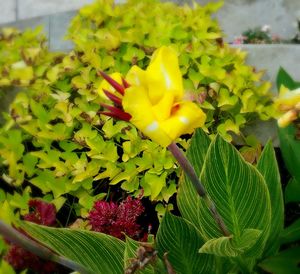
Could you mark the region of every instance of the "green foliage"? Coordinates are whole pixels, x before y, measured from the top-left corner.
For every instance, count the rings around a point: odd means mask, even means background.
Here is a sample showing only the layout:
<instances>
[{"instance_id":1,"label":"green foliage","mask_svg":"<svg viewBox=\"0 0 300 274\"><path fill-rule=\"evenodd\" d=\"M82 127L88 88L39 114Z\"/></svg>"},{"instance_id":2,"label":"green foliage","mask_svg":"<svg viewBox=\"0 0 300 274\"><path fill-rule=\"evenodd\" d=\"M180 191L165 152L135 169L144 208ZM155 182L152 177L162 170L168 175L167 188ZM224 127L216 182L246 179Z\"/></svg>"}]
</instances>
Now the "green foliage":
<instances>
[{"instance_id":1,"label":"green foliage","mask_svg":"<svg viewBox=\"0 0 300 274\"><path fill-rule=\"evenodd\" d=\"M161 257L167 252L167 257L177 274L178 273L190 274L199 273L215 273L215 265L213 256L198 253L199 248L204 244L204 240L198 230L191 224L182 218L174 216L170 213L166 213L162 221L158 231L156 240L157 244L157 248Z\"/></svg>"},{"instance_id":2,"label":"green foliage","mask_svg":"<svg viewBox=\"0 0 300 274\"><path fill-rule=\"evenodd\" d=\"M299 156L300 150L300 142L297 136L298 132L298 128L293 124L292 124L284 128L278 128L278 132L280 143L280 147L285 164L288 170L292 177L288 184L286 188L285 197L286 203L291 202L295 202L299 201L300 193L300 168L299 170L300 162ZM296 89L300 87L300 82L295 81L283 68L280 68L277 77L277 85L278 91L282 85L291 90Z\"/></svg>"},{"instance_id":3,"label":"green foliage","mask_svg":"<svg viewBox=\"0 0 300 274\"><path fill-rule=\"evenodd\" d=\"M39 78L42 78L44 73L59 54L49 53L46 46L46 38L41 32L41 28L37 28L34 30L27 30L22 33L16 29L12 28L4 28L0 30L0 70L1 76L0 83L0 87L13 86L26 86L30 85Z\"/></svg>"},{"instance_id":4,"label":"green foliage","mask_svg":"<svg viewBox=\"0 0 300 274\"><path fill-rule=\"evenodd\" d=\"M3 29L0 36L0 88L20 88L19 92L10 106L9 114L4 114L5 122L0 129L0 165L2 179L0 193L1 219L11 223L18 215L28 212L28 201L33 194L55 204L57 210L72 200L75 204L69 204L70 210L75 209L75 215L85 217L95 200L102 199L116 186L137 196L141 194L158 203L156 209L159 214L163 213L171 197L176 193L178 179L180 184L177 200L182 218L166 214L159 229L156 242L161 264L165 252L169 252L168 259L178 273L199 273L252 272L258 260L277 253L280 237L294 239L299 227L297 223L282 232L283 221L282 197L279 186L278 170L271 145L266 146L256 168L246 163L238 152L223 139L232 141L232 133L239 134L245 124L258 117L264 121L273 115L273 107L269 93L270 83L261 81L262 73L245 64L245 54L223 43L220 28L210 15L220 7L220 3L211 3L203 7L195 3L194 8L152 0L130 0L124 4L115 5L112 0L98 0L94 4L84 7L72 21L68 36L75 46L74 50L66 54L48 52L44 38L38 30L21 33L12 29ZM187 154L225 221L231 234L228 238L221 235L204 202L200 200L189 180L185 178L179 179L179 170L169 151L148 140L129 123L114 120L98 114L103 99L98 94L101 78L97 75L98 70L126 73L133 64L145 69L153 51L163 45L171 45L178 51L180 67L188 97L199 103L207 114L206 129L211 135L213 141L199 129L192 139ZM87 267L94 273L123 273L123 269L139 244L129 239L125 243L106 235L78 230L39 227L33 224L23 224L24 230L50 248ZM156 269L149 266L143 273L156 273ZM178 140L186 149L188 141ZM285 155L293 152L288 146ZM298 172L291 162L293 173ZM257 148L249 138L249 145ZM4 262L0 267L7 268Z\"/></svg>"},{"instance_id":5,"label":"green foliage","mask_svg":"<svg viewBox=\"0 0 300 274\"><path fill-rule=\"evenodd\" d=\"M270 273L277 274L294 274L299 273L300 253L300 247L295 247L281 252L277 255L273 257L267 259L260 263L260 267L266 271Z\"/></svg>"},{"instance_id":6,"label":"green foliage","mask_svg":"<svg viewBox=\"0 0 300 274\"><path fill-rule=\"evenodd\" d=\"M285 203L296 202L300 202L300 181L296 180L295 178L291 178L287 185L285 189L285 194L284 192L285 198Z\"/></svg>"},{"instance_id":7,"label":"green foliage","mask_svg":"<svg viewBox=\"0 0 300 274\"><path fill-rule=\"evenodd\" d=\"M193 189L188 179L182 177L178 194L178 204L182 217L177 217L168 212L164 215L157 233L154 246L158 252L160 268L155 263L142 269L140 273L166 273L161 261L168 262L177 273L253 273L259 271L258 267L273 273L298 273L299 253L299 248L297 247L278 253L279 245L293 242L299 240L299 222L297 221L287 229L283 230L283 205L277 164L276 164L274 151L270 141L265 147L255 167L246 162L234 147L218 136L211 141L203 131L198 129L192 139L187 154L206 188L210 197L214 199L217 208L231 235L223 236L213 222L206 206ZM95 234L84 234L85 232L73 231L62 229L49 229L29 224L23 224L22 228L32 236L61 254L68 254L63 252L64 244L68 244L68 239L73 233L72 240L77 244L76 234L80 233L86 236L85 249L95 242L91 238ZM125 264L125 268L144 257L138 251L142 244L128 238L122 247L123 257L114 258ZM98 244L103 246L108 243L100 233ZM105 269L110 262L101 258L101 268ZM86 252L91 258L85 259L94 261L98 254ZM62 244L58 247L53 243L57 241ZM69 257L77 262L79 258ZM110 237L108 242L113 241Z\"/></svg>"},{"instance_id":8,"label":"green foliage","mask_svg":"<svg viewBox=\"0 0 300 274\"><path fill-rule=\"evenodd\" d=\"M297 130L293 124L290 125L284 128L279 128L278 130L280 143L280 147L284 160L285 164L288 169L290 173L295 179L295 180L300 181L300 169L299 171L300 160L298 156L300 152L300 141L295 138L296 132Z\"/></svg>"},{"instance_id":9,"label":"green foliage","mask_svg":"<svg viewBox=\"0 0 300 274\"><path fill-rule=\"evenodd\" d=\"M227 237L222 236L209 211L205 202L199 198L190 181L186 178L181 181L177 197L178 205L182 216L196 226L205 240L205 244L200 248L200 252L226 257L232 257L231 263L244 271L251 271L255 265L255 261L277 253L280 243L280 237L283 227L283 202L278 170L274 152L270 143L265 147L259 160L256 168L248 164L234 148L219 137L215 138L212 142L201 130L197 130L187 151L187 156L194 166L209 195L213 200L231 235Z\"/></svg>"},{"instance_id":10,"label":"green foliage","mask_svg":"<svg viewBox=\"0 0 300 274\"><path fill-rule=\"evenodd\" d=\"M278 72L276 80L277 88L279 90L281 86L282 85L283 85L291 90L298 88L300 86L300 82L296 82L288 73L284 68L280 67L279 71Z\"/></svg>"},{"instance_id":11,"label":"green foliage","mask_svg":"<svg viewBox=\"0 0 300 274\"><path fill-rule=\"evenodd\" d=\"M266 145L258 161L257 166L258 171L262 174L269 190L271 206L271 221L270 234L267 242L265 248L265 256L270 255L276 254L279 249L279 245L278 238L283 230L284 218L284 205L282 191L281 181L276 159L275 153L270 140Z\"/></svg>"},{"instance_id":12,"label":"green foliage","mask_svg":"<svg viewBox=\"0 0 300 274\"><path fill-rule=\"evenodd\" d=\"M300 219L298 219L288 227L283 230L280 236L281 244L285 244L294 242L300 240Z\"/></svg>"},{"instance_id":13,"label":"green foliage","mask_svg":"<svg viewBox=\"0 0 300 274\"><path fill-rule=\"evenodd\" d=\"M68 258L84 266L92 273L106 274L109 273L116 274L123 273L123 255L125 248L125 243L118 239L105 234L81 230L74 230L63 228L52 228L41 226L35 224L22 222L21 227L30 235L42 243L47 247L53 250L60 255Z\"/></svg>"},{"instance_id":14,"label":"green foliage","mask_svg":"<svg viewBox=\"0 0 300 274\"><path fill-rule=\"evenodd\" d=\"M0 64L1 76L0 87L23 87L10 106L10 115L6 115L6 121L0 132L0 163L3 181L15 188L17 193L23 193L23 185L30 185L29 194L35 187L42 191L39 195L46 199L53 198L58 210L67 194L75 198L76 214L84 217L96 199L103 198L111 186L117 185L123 190L137 195L142 194L166 207L170 198L177 192L178 170L173 158L167 150L146 139L129 123L117 122L97 114L100 109L99 103L103 102L98 93L99 84L102 80L96 73L101 69L109 73L119 71L125 74L133 64L138 64L142 69L148 65L150 56L157 47L171 44L178 51L181 71L184 77L184 85L191 99L198 101L206 111L208 119L206 125L211 134L220 133L226 140L231 140L231 132L238 134L245 124L258 116L262 119L267 119L272 112L269 90L270 84L260 81L262 73L255 73L252 67L245 65L245 53L232 49L221 40L222 34L216 21L211 19L211 14L220 7L220 3L212 3L203 7L197 4L192 7L149 0L145 1L131 0L124 4L116 5L111 1L98 0L93 4L82 8L71 22L68 37L75 45L74 50L66 54L48 52L44 38L38 30L21 33L11 29L3 30L0 51L0 55L6 56ZM16 73L14 69L20 69L20 63L27 73ZM9 202L13 210L21 206Z\"/></svg>"},{"instance_id":15,"label":"green foliage","mask_svg":"<svg viewBox=\"0 0 300 274\"><path fill-rule=\"evenodd\" d=\"M137 256L138 248L143 246L142 244L127 237L126 239L126 243L114 237L101 233L97 233L83 230L60 228L51 228L26 222L18 222L21 228L32 237L58 254L75 262L86 268L89 273L95 273L99 274L104 273L109 273L120 274L125 272L122 270L127 268L137 260L142 258L135 259ZM163 262L158 258L154 258L153 265L147 264L139 273L149 274L153 273L160 274L165 274L167 273ZM144 245L151 246L152 243L144 243Z\"/></svg>"},{"instance_id":16,"label":"green foliage","mask_svg":"<svg viewBox=\"0 0 300 274\"><path fill-rule=\"evenodd\" d=\"M10 264L3 260L1 260L0 263L0 273L3 274L14 274L16 273ZM26 272L23 272L25 271L21 272L22 274Z\"/></svg>"},{"instance_id":17,"label":"green foliage","mask_svg":"<svg viewBox=\"0 0 300 274\"><path fill-rule=\"evenodd\" d=\"M229 132L240 133L240 129L250 120L258 115L263 120L267 119L272 113L271 101L268 92L271 83L261 83L262 73L255 73L252 67L245 65L245 54L224 44L221 38L222 34L218 25L210 16L221 6L221 2L217 3L211 3L203 7L195 3L192 9L188 5L180 6L169 2L163 3L153 0L143 1L131 0L122 5L112 6L112 1L97 0L97 2L80 10L78 14L71 23L68 36L75 44L76 49L82 53L82 59L88 60L95 69L101 68L110 72L119 71L125 74L134 63L143 68L149 63L149 56L156 47L172 44L180 54L179 62L184 79L184 84L193 99L201 103L208 113L207 127L213 132L218 132L228 140L232 140ZM203 98L207 99L204 103Z\"/></svg>"}]
</instances>

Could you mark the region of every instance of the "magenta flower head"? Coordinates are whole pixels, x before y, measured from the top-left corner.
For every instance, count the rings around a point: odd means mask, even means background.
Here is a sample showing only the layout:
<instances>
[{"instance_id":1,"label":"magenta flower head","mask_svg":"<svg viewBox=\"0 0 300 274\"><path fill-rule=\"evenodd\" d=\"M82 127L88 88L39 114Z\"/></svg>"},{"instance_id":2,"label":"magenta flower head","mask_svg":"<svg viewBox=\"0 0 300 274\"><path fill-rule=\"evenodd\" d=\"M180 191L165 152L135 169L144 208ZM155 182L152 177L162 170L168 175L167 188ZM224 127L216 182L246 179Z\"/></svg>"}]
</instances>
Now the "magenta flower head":
<instances>
[{"instance_id":1,"label":"magenta flower head","mask_svg":"<svg viewBox=\"0 0 300 274\"><path fill-rule=\"evenodd\" d=\"M28 204L32 210L32 211L24 216L24 220L43 225L48 226L54 226L56 223L56 210L55 206L51 203L48 203L41 200L35 199L31 199Z\"/></svg>"},{"instance_id":2,"label":"magenta flower head","mask_svg":"<svg viewBox=\"0 0 300 274\"><path fill-rule=\"evenodd\" d=\"M124 239L126 235L137 240L142 238L140 225L137 222L138 217L144 212L144 207L139 199L132 199L131 197L127 197L127 199L123 201L119 204L113 202L99 201L95 202L93 208L89 213L88 219L93 231L101 232L116 237L120 239Z\"/></svg>"}]
</instances>

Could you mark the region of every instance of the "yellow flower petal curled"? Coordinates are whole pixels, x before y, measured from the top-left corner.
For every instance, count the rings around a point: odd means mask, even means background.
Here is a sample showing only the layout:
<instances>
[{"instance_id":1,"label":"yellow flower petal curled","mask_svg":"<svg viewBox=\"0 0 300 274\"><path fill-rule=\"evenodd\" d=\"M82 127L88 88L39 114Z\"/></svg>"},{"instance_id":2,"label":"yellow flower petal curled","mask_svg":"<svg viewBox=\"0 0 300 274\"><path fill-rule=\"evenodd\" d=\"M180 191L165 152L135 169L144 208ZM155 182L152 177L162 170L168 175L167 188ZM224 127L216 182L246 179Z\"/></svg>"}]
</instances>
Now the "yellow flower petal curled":
<instances>
[{"instance_id":1,"label":"yellow flower petal curled","mask_svg":"<svg viewBox=\"0 0 300 274\"><path fill-rule=\"evenodd\" d=\"M136 86L146 86L146 72L137 66L135 64L129 71L126 76L126 81L128 81L131 85Z\"/></svg>"},{"instance_id":2,"label":"yellow flower petal curled","mask_svg":"<svg viewBox=\"0 0 300 274\"><path fill-rule=\"evenodd\" d=\"M105 80L101 84L98 90L100 95L104 98L112 101L115 105L101 104L107 111L100 111L100 113L123 120L129 121L133 124L142 132L154 141L165 147L169 145L182 134L192 133L195 128L204 126L206 116L202 110L194 103L185 99L182 80L176 52L172 48L163 46L155 51L147 69L143 70L136 66L132 66L124 81L120 73L108 75L101 71L99 73Z\"/></svg>"},{"instance_id":3,"label":"yellow flower petal curled","mask_svg":"<svg viewBox=\"0 0 300 274\"><path fill-rule=\"evenodd\" d=\"M123 98L122 103L124 110L132 116L130 122L134 124L137 128L154 141L164 146L166 146L172 142L172 140L165 132L161 127L154 114L152 110L152 106L150 101L148 97L147 91L142 87L131 87L127 89Z\"/></svg>"},{"instance_id":4,"label":"yellow flower petal curled","mask_svg":"<svg viewBox=\"0 0 300 274\"><path fill-rule=\"evenodd\" d=\"M300 88L294 90L290 90L283 86L280 89L279 96L275 99L274 103L276 108L277 109L279 118L278 119L278 126L281 127L285 127L289 125L291 123L299 118L300 106Z\"/></svg>"},{"instance_id":5,"label":"yellow flower petal curled","mask_svg":"<svg viewBox=\"0 0 300 274\"><path fill-rule=\"evenodd\" d=\"M289 111L283 114L278 120L278 126L283 128L286 127L292 122L298 118L298 114L297 111L293 110L289 110Z\"/></svg>"},{"instance_id":6,"label":"yellow flower petal curled","mask_svg":"<svg viewBox=\"0 0 300 274\"><path fill-rule=\"evenodd\" d=\"M170 138L170 139L174 140L183 134L189 134L193 132L195 128L202 127L204 124L206 117L204 113L196 104L192 102L187 101L179 104L178 109L170 118L162 122L161 125L164 130Z\"/></svg>"},{"instance_id":7,"label":"yellow flower petal curled","mask_svg":"<svg viewBox=\"0 0 300 274\"><path fill-rule=\"evenodd\" d=\"M147 76L147 83L149 91L149 97L152 103L155 104L161 99L165 92L171 92L175 98L175 100L179 100L183 95L183 86L181 73L179 67L177 55L175 51L172 48L163 46L154 52L151 62L146 70Z\"/></svg>"},{"instance_id":8,"label":"yellow flower petal curled","mask_svg":"<svg viewBox=\"0 0 300 274\"><path fill-rule=\"evenodd\" d=\"M200 108L195 103L188 101L184 101L184 94L182 82L182 78L179 67L177 55L175 51L168 47L162 47L155 52L151 61L146 71L134 66L128 73L125 80L129 82L130 87L126 89L122 101L122 105L125 112L130 114L132 118L130 120L137 128L154 141L164 146L167 146L182 134L192 133L195 128L204 126L206 116Z\"/></svg>"},{"instance_id":9,"label":"yellow flower petal curled","mask_svg":"<svg viewBox=\"0 0 300 274\"><path fill-rule=\"evenodd\" d=\"M123 107L126 112L131 114L132 118L130 121L134 124L138 124L139 126L137 127L141 127L140 124L145 124L145 127L156 119L152 111L152 107L151 103L148 98L147 90L143 87L132 86L126 90L125 94L123 98L122 103Z\"/></svg>"},{"instance_id":10,"label":"yellow flower petal curled","mask_svg":"<svg viewBox=\"0 0 300 274\"><path fill-rule=\"evenodd\" d=\"M280 111L280 108L285 106L288 107L292 107L296 105L296 104L300 102L300 88L293 90L289 91L287 88L283 87L281 87L280 91L279 96L275 101L275 105L278 106L278 107Z\"/></svg>"}]
</instances>

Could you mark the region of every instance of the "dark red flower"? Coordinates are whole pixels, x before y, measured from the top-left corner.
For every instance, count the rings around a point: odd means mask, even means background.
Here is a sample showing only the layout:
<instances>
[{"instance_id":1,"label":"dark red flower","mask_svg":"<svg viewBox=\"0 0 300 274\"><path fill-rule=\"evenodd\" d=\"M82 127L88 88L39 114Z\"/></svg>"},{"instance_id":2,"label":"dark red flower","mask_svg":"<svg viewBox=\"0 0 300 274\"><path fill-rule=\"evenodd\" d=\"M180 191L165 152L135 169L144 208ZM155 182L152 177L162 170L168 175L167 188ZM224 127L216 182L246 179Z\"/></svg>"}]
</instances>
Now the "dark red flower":
<instances>
[{"instance_id":1,"label":"dark red flower","mask_svg":"<svg viewBox=\"0 0 300 274\"><path fill-rule=\"evenodd\" d=\"M92 226L92 230L103 233L111 235L120 239L124 239L126 235L132 238L137 239L141 238L141 230L140 226L137 222L138 217L144 212L144 207L139 199L133 199L130 197L126 197L128 198L119 204L121 205L117 205L117 203L111 202L99 201L95 202L93 209L90 212L88 217L90 225Z\"/></svg>"},{"instance_id":2,"label":"dark red flower","mask_svg":"<svg viewBox=\"0 0 300 274\"><path fill-rule=\"evenodd\" d=\"M46 261L41 259L36 255L14 244L10 244L9 250L3 258L16 270L21 271L27 269L29 269L35 272L44 274L48 274L56 272L58 265L50 261ZM31 212L23 216L24 220L43 225L50 226L54 226L56 223L56 210L54 205L37 199L31 199L28 204L31 208ZM20 230L21 233L26 234L24 231Z\"/></svg>"},{"instance_id":3,"label":"dark red flower","mask_svg":"<svg viewBox=\"0 0 300 274\"><path fill-rule=\"evenodd\" d=\"M41 200L35 199L31 199L28 203L32 210L32 211L24 216L24 220L26 220L34 223L43 225L48 226L54 226L56 223L56 209L54 205L50 203L45 202Z\"/></svg>"},{"instance_id":4,"label":"dark red flower","mask_svg":"<svg viewBox=\"0 0 300 274\"><path fill-rule=\"evenodd\" d=\"M41 260L38 256L20 247L13 244L10 247L9 251L7 253L4 257L4 258L15 270L20 271L24 270L25 269L30 269L38 273L45 274L55 273L57 269L57 265L55 263L48 261Z\"/></svg>"}]
</instances>

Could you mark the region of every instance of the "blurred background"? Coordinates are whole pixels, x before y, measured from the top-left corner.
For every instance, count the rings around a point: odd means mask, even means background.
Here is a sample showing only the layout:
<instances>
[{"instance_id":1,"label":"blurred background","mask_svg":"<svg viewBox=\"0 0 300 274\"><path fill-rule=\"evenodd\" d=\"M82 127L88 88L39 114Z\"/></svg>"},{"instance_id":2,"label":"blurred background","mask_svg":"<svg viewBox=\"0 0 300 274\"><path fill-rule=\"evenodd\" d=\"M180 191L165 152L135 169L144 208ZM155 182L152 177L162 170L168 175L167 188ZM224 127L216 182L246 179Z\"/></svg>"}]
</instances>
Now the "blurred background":
<instances>
[{"instance_id":1,"label":"blurred background","mask_svg":"<svg viewBox=\"0 0 300 274\"><path fill-rule=\"evenodd\" d=\"M297 19L300 19L300 0L224 0L224 6L216 15L226 35L228 41L232 41L244 31L250 28L266 25L270 26L273 33L283 38L289 38L294 35L297 29ZM0 24L8 23L21 20L46 16L52 14L59 15L61 22L67 21L70 17L68 12L77 10L82 6L93 2L95 0L0 0L0 10L1 8ZM173 0L178 3L189 3L192 1L186 0ZM200 4L205 4L213 0L197 0ZM115 2L121 2L125 0L118 0Z\"/></svg>"}]
</instances>

